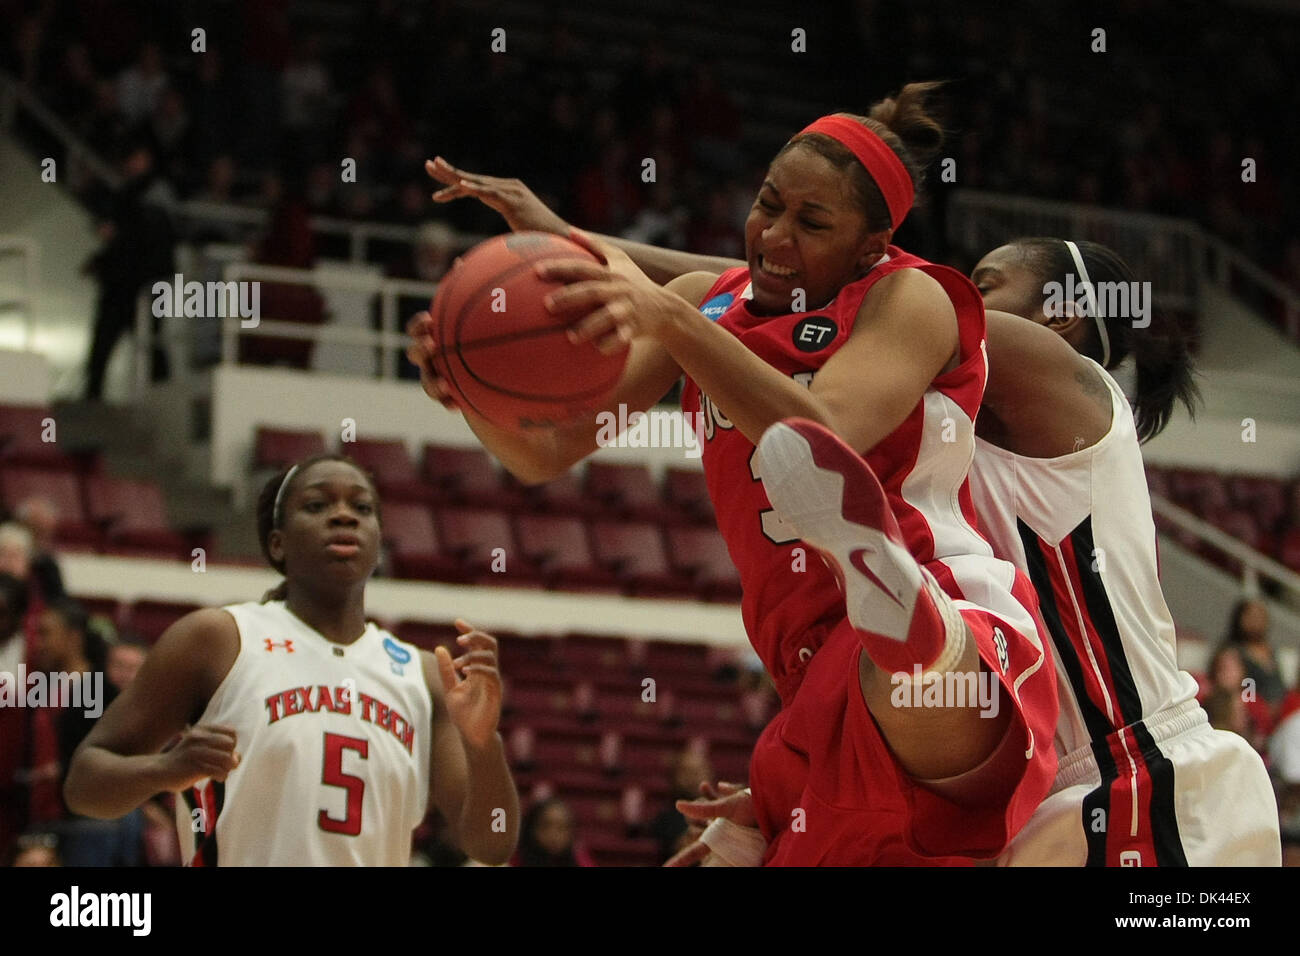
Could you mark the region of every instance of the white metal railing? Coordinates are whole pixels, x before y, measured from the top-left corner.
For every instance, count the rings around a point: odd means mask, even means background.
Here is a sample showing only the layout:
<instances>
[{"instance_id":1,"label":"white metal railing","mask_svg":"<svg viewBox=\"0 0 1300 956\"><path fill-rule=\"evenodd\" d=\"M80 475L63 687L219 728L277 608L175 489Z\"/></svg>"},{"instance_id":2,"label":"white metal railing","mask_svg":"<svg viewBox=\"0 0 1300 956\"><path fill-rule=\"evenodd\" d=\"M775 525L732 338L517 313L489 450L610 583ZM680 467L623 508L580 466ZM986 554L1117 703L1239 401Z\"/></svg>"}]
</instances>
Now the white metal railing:
<instances>
[{"instance_id":1,"label":"white metal railing","mask_svg":"<svg viewBox=\"0 0 1300 956\"><path fill-rule=\"evenodd\" d=\"M34 121L63 145L67 154L67 161L88 171L108 186L115 189L121 185L121 177L83 140L30 90L9 73L0 70L0 129L10 130L14 128L20 110L29 115Z\"/></svg>"},{"instance_id":2,"label":"white metal railing","mask_svg":"<svg viewBox=\"0 0 1300 956\"><path fill-rule=\"evenodd\" d=\"M419 227L379 222L347 220L323 216L311 216L308 221L313 232L321 235L344 236L348 241L350 262L365 262L369 242L375 239L414 245ZM230 224L249 227L250 232L265 226L270 219L268 209L196 200L190 200L170 205L169 210L180 222ZM488 237L476 234L453 233L454 241L466 248Z\"/></svg>"},{"instance_id":3,"label":"white metal railing","mask_svg":"<svg viewBox=\"0 0 1300 956\"><path fill-rule=\"evenodd\" d=\"M271 316L261 317L251 327L238 315L206 316L194 321L173 322L163 333L165 345L181 347L181 353L188 355L201 321L220 322L220 361L224 364L237 364L240 336L303 340L352 346L380 354L380 379L393 379L396 374L396 358L409 342L405 332L405 317L399 311L399 297L431 299L438 287L433 283L360 274L300 269L233 261L222 266L223 282L260 282L304 286L321 293L330 291L360 293L366 297L362 310L367 317L377 296L382 324L379 329L334 323L313 324L288 321ZM136 401L143 400L148 383L150 359L156 340L153 331L153 294L145 289L137 298L134 365Z\"/></svg>"},{"instance_id":4,"label":"white metal railing","mask_svg":"<svg viewBox=\"0 0 1300 956\"><path fill-rule=\"evenodd\" d=\"M40 246L36 240L26 236L7 235L0 237L0 259L17 259L20 278L16 285L17 295L6 295L0 302L0 310L19 309L23 312L23 349L28 352L35 349L35 300L39 285Z\"/></svg>"},{"instance_id":5,"label":"white metal railing","mask_svg":"<svg viewBox=\"0 0 1300 956\"><path fill-rule=\"evenodd\" d=\"M1167 308L1194 309L1200 300L1202 283L1208 281L1237 296L1244 289L1257 306L1276 307L1283 317L1286 332L1293 340L1300 341L1300 296L1239 252L1190 221L1145 213L1100 209L1084 205L968 190L955 191L948 209L947 238L971 252L984 252L1019 236L1054 236L1095 241L1112 247L1133 266L1139 277L1151 277L1157 303Z\"/></svg>"},{"instance_id":6,"label":"white metal railing","mask_svg":"<svg viewBox=\"0 0 1300 956\"><path fill-rule=\"evenodd\" d=\"M1241 564L1241 580L1243 592L1250 597L1260 594L1260 578L1271 580L1289 593L1294 606L1300 606L1300 575L1269 557L1247 546L1238 539L1160 496L1152 494L1151 499L1153 512L1198 539L1225 553Z\"/></svg>"}]
</instances>

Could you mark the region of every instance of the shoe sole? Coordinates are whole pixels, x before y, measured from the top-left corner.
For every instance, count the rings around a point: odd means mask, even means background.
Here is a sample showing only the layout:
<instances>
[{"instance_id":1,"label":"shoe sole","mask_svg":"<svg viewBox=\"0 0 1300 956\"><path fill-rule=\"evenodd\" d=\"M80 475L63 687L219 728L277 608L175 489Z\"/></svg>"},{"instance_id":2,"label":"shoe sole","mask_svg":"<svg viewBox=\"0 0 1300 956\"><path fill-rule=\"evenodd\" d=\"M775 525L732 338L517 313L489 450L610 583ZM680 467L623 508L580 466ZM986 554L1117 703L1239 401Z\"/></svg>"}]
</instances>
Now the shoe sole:
<instances>
[{"instance_id":1,"label":"shoe sole","mask_svg":"<svg viewBox=\"0 0 1300 956\"><path fill-rule=\"evenodd\" d=\"M882 666L909 671L915 660L915 650L906 648L924 581L922 569L908 551L886 529L897 531L897 523L880 483L860 457L815 424L781 423L771 426L760 440L757 453L758 471L772 506L802 539L836 564L844 591L848 620L855 629L896 643L897 655L888 646L869 648L873 661ZM936 643L930 660L937 656L942 634L925 643Z\"/></svg>"}]
</instances>

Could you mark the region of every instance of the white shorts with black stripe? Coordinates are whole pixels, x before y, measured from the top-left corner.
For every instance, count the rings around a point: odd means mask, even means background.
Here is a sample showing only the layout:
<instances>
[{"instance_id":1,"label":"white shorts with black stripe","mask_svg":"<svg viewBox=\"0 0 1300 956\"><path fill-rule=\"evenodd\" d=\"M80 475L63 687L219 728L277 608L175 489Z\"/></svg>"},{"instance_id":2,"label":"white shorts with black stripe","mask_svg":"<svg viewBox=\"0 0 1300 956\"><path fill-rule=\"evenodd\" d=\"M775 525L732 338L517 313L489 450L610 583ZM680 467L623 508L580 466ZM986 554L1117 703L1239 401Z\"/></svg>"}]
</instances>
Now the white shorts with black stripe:
<instances>
[{"instance_id":1,"label":"white shorts with black stripe","mask_svg":"<svg viewBox=\"0 0 1300 956\"><path fill-rule=\"evenodd\" d=\"M1281 856L1278 810L1271 781L1259 755L1238 734L1212 729L1199 703L1192 699L1061 758L1054 788L996 863L1005 866L1280 866ZM1103 776L1098 765L1116 768Z\"/></svg>"}]
</instances>

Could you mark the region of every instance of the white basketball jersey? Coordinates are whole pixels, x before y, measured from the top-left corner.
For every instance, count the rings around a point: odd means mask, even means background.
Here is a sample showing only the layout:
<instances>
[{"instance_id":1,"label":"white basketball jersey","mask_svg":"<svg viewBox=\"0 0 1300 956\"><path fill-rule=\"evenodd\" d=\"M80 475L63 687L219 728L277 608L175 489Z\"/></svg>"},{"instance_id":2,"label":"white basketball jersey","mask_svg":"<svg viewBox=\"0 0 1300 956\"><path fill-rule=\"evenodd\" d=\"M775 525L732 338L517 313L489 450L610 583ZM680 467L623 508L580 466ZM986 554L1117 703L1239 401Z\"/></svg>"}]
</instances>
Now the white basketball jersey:
<instances>
[{"instance_id":1,"label":"white basketball jersey","mask_svg":"<svg viewBox=\"0 0 1300 956\"><path fill-rule=\"evenodd\" d=\"M1015 455L978 438L969 483L981 530L999 555L1027 573L1039 596L1043 616L1054 642L1061 706L1057 735L1058 752L1066 754L1196 696L1196 680L1176 667L1175 628L1158 580L1155 530L1142 458L1130 406L1118 384L1098 364L1089 360L1112 392L1112 424L1106 435L1093 446L1053 459L1038 459Z\"/></svg>"},{"instance_id":2,"label":"white basketball jersey","mask_svg":"<svg viewBox=\"0 0 1300 956\"><path fill-rule=\"evenodd\" d=\"M199 721L235 728L241 761L223 783L203 780L177 800L177 819L183 857L190 865L257 866L408 865L412 832L425 815L429 789L432 705L417 649L369 623L361 638L347 646L333 644L290 612L282 602L240 604L225 608L235 619L241 637L238 656Z\"/></svg>"}]
</instances>

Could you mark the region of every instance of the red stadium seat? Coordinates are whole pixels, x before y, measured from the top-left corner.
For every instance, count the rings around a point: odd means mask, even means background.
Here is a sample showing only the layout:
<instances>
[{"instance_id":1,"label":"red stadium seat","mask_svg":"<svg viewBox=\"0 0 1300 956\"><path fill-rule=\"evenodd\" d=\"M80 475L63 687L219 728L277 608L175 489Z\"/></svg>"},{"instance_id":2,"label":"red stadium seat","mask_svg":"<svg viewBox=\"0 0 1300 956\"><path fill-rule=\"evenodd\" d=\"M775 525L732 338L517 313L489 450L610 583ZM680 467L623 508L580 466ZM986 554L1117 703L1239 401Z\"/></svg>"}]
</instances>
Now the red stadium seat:
<instances>
[{"instance_id":1,"label":"red stadium seat","mask_svg":"<svg viewBox=\"0 0 1300 956\"><path fill-rule=\"evenodd\" d=\"M303 460L326 452L326 445L320 431L280 429L268 426L258 426L255 437L253 463L254 468L280 470L291 466Z\"/></svg>"},{"instance_id":2,"label":"red stadium seat","mask_svg":"<svg viewBox=\"0 0 1300 956\"><path fill-rule=\"evenodd\" d=\"M475 582L487 584L506 584L517 586L526 581L539 582L540 575L536 567L516 545L508 516L502 512L479 509L463 509L445 508L436 511L436 521L444 554L454 557Z\"/></svg>"},{"instance_id":3,"label":"red stadium seat","mask_svg":"<svg viewBox=\"0 0 1300 956\"><path fill-rule=\"evenodd\" d=\"M154 481L91 475L83 480L89 516L106 527L104 549L107 553L159 557L190 558L188 544L185 538L170 527L161 490Z\"/></svg>"},{"instance_id":4,"label":"red stadium seat","mask_svg":"<svg viewBox=\"0 0 1300 956\"><path fill-rule=\"evenodd\" d=\"M372 475L383 501L432 502L436 497L434 489L422 480L410 458L405 443L400 440L359 439L343 447L358 464Z\"/></svg>"},{"instance_id":5,"label":"red stadium seat","mask_svg":"<svg viewBox=\"0 0 1300 956\"><path fill-rule=\"evenodd\" d=\"M383 506L382 534L388 549L394 576L430 580L463 581L469 580L457 561L442 553L431 515L426 506L408 502L391 502Z\"/></svg>"},{"instance_id":6,"label":"red stadium seat","mask_svg":"<svg viewBox=\"0 0 1300 956\"><path fill-rule=\"evenodd\" d=\"M1282 535L1277 548L1277 559L1292 570L1300 572L1300 527L1293 527Z\"/></svg>"},{"instance_id":7,"label":"red stadium seat","mask_svg":"<svg viewBox=\"0 0 1300 956\"><path fill-rule=\"evenodd\" d=\"M602 499L592 497L586 490L584 479L577 470L572 470L544 484L534 486L529 489L537 510L542 512L584 516L595 516L610 513Z\"/></svg>"},{"instance_id":8,"label":"red stadium seat","mask_svg":"<svg viewBox=\"0 0 1300 956\"><path fill-rule=\"evenodd\" d=\"M676 569L692 577L699 597L707 600L738 602L741 596L740 578L720 533L712 528L687 527L668 529L669 554Z\"/></svg>"},{"instance_id":9,"label":"red stadium seat","mask_svg":"<svg viewBox=\"0 0 1300 956\"><path fill-rule=\"evenodd\" d=\"M503 697L503 708L514 717L525 718L541 717L548 718L571 718L573 714L573 695L571 686L566 682L511 679L508 675L503 675L505 686Z\"/></svg>"},{"instance_id":10,"label":"red stadium seat","mask_svg":"<svg viewBox=\"0 0 1300 956\"><path fill-rule=\"evenodd\" d=\"M458 632L452 624L436 624L404 620L396 623L391 632L401 640L431 652L439 645L453 647Z\"/></svg>"},{"instance_id":11,"label":"red stadium seat","mask_svg":"<svg viewBox=\"0 0 1300 956\"><path fill-rule=\"evenodd\" d=\"M97 548L101 535L95 525L88 520L82 502L82 491L79 477L73 472L6 466L0 472L0 501L6 509L12 511L25 499L35 497L47 499L58 513L56 540L62 547Z\"/></svg>"},{"instance_id":12,"label":"red stadium seat","mask_svg":"<svg viewBox=\"0 0 1300 956\"><path fill-rule=\"evenodd\" d=\"M131 605L124 615L124 626L135 632L149 644L153 645L166 629L187 614L200 609L202 605L151 600L140 600Z\"/></svg>"},{"instance_id":13,"label":"red stadium seat","mask_svg":"<svg viewBox=\"0 0 1300 956\"><path fill-rule=\"evenodd\" d=\"M713 525L716 520L704 473L698 470L676 469L671 468L664 471L663 492L664 501L678 514L696 523Z\"/></svg>"},{"instance_id":14,"label":"red stadium seat","mask_svg":"<svg viewBox=\"0 0 1300 956\"><path fill-rule=\"evenodd\" d=\"M523 506L525 496L516 484L503 482L501 475L487 452L480 448L461 448L426 444L423 449L422 478L433 488L440 502L463 505L515 509Z\"/></svg>"},{"instance_id":15,"label":"red stadium seat","mask_svg":"<svg viewBox=\"0 0 1300 956\"><path fill-rule=\"evenodd\" d=\"M648 468L642 465L615 464L592 461L588 466L585 488L591 497L604 503L606 509L625 517L657 522L670 522L681 517L677 510L664 504Z\"/></svg>"},{"instance_id":16,"label":"red stadium seat","mask_svg":"<svg viewBox=\"0 0 1300 956\"><path fill-rule=\"evenodd\" d=\"M579 634L568 634L557 640L554 646L554 660L569 673L590 679L603 676L622 676L628 672L629 662L626 652L626 641L620 639Z\"/></svg>"},{"instance_id":17,"label":"red stadium seat","mask_svg":"<svg viewBox=\"0 0 1300 956\"><path fill-rule=\"evenodd\" d=\"M593 544L597 560L618 574L631 594L646 596L688 596L692 590L689 578L673 570L669 564L660 530L652 524L599 521L591 525Z\"/></svg>"},{"instance_id":18,"label":"red stadium seat","mask_svg":"<svg viewBox=\"0 0 1300 956\"><path fill-rule=\"evenodd\" d=\"M57 418L48 408L35 406L0 406L0 462L4 467L23 466L72 471L78 468L77 461L65 453L58 443Z\"/></svg>"},{"instance_id":19,"label":"red stadium seat","mask_svg":"<svg viewBox=\"0 0 1300 956\"><path fill-rule=\"evenodd\" d=\"M619 591L619 581L614 573L598 564L591 553L586 525L577 517L554 515L522 515L516 518L516 529L519 545L524 556L540 567L542 576L548 587L572 590L615 592Z\"/></svg>"}]
</instances>

